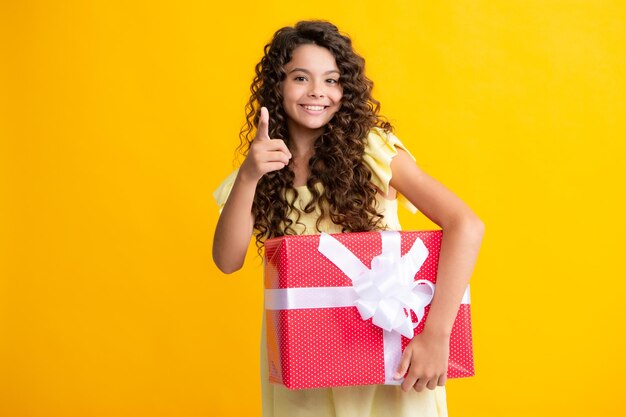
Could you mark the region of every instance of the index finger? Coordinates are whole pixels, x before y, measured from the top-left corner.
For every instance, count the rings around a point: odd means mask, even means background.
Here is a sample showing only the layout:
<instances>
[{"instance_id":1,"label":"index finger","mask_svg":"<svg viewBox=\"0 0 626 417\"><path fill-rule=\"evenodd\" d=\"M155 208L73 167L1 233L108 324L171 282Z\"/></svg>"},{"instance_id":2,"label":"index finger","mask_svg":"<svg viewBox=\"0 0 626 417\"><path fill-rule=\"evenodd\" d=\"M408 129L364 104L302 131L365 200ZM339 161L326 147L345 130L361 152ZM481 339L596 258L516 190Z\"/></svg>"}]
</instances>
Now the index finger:
<instances>
[{"instance_id":1,"label":"index finger","mask_svg":"<svg viewBox=\"0 0 626 417\"><path fill-rule=\"evenodd\" d=\"M269 131L268 133L269 125L269 113L266 107L262 107L258 123L257 130L256 138L262 140L269 140Z\"/></svg>"}]
</instances>

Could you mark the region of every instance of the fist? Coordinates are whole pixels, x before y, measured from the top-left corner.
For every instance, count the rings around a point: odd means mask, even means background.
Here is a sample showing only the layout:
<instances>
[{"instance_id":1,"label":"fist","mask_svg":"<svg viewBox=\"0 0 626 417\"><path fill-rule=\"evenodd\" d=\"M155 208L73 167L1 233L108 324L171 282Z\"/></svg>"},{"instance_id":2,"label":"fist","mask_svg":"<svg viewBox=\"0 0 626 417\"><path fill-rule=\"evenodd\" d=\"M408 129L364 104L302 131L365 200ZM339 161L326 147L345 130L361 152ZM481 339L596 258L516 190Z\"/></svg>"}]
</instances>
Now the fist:
<instances>
[{"instance_id":1,"label":"fist","mask_svg":"<svg viewBox=\"0 0 626 417\"><path fill-rule=\"evenodd\" d=\"M268 132L269 126L269 114L267 108L262 107L257 129L256 135L250 146L248 153L241 167L241 169L246 176L253 180L257 181L266 173L282 169L287 165L292 156L283 140L277 139L271 139Z\"/></svg>"},{"instance_id":2,"label":"fist","mask_svg":"<svg viewBox=\"0 0 626 417\"><path fill-rule=\"evenodd\" d=\"M425 388L432 390L439 386L444 386L447 379L447 374L449 350L449 336L444 335L430 334L426 329L422 332L414 337L404 350L400 364L394 377L399 380L409 371L401 386L405 392L412 388L416 391L420 392Z\"/></svg>"}]
</instances>

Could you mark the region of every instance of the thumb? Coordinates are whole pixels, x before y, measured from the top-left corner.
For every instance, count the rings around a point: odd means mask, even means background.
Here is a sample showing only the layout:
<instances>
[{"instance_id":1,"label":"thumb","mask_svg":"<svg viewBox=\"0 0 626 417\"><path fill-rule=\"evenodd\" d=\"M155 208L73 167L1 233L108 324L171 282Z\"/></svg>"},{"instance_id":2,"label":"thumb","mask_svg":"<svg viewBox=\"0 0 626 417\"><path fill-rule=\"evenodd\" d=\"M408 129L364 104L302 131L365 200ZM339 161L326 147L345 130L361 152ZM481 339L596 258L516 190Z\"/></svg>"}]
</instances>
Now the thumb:
<instances>
[{"instance_id":1,"label":"thumb","mask_svg":"<svg viewBox=\"0 0 626 417\"><path fill-rule=\"evenodd\" d=\"M269 113L266 107L263 107L262 106L257 128L257 133L256 138L262 140L269 140L269 131L268 133L269 125Z\"/></svg>"},{"instance_id":2,"label":"thumb","mask_svg":"<svg viewBox=\"0 0 626 417\"><path fill-rule=\"evenodd\" d=\"M411 354L410 349L405 349L402 356L401 361L394 375L394 379L398 380L403 378L404 376L408 370L410 362L411 356Z\"/></svg>"}]
</instances>

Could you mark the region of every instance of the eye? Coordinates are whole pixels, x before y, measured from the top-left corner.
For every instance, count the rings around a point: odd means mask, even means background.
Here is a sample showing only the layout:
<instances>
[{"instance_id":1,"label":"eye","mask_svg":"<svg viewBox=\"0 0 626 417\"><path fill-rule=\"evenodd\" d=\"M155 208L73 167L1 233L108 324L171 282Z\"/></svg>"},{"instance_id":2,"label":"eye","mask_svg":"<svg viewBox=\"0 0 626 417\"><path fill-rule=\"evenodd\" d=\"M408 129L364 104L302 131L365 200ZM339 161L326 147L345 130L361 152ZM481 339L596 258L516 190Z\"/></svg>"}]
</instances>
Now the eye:
<instances>
[{"instance_id":1,"label":"eye","mask_svg":"<svg viewBox=\"0 0 626 417\"><path fill-rule=\"evenodd\" d=\"M293 78L295 79L293 80L298 81L306 81L306 77L302 76L297 76Z\"/></svg>"},{"instance_id":2,"label":"eye","mask_svg":"<svg viewBox=\"0 0 626 417\"><path fill-rule=\"evenodd\" d=\"M338 82L338 80L334 79L327 79L329 80L325 80L330 84L337 84Z\"/></svg>"}]
</instances>

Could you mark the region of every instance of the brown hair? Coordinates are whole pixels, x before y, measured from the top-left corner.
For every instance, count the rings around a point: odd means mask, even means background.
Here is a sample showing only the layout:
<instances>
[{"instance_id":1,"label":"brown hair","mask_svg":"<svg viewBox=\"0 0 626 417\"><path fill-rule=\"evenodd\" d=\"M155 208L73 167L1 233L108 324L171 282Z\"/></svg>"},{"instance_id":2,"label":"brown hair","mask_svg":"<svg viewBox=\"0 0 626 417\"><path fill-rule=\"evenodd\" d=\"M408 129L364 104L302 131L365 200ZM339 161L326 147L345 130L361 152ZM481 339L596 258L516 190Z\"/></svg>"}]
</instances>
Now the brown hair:
<instances>
[{"instance_id":1,"label":"brown hair","mask_svg":"<svg viewBox=\"0 0 626 417\"><path fill-rule=\"evenodd\" d=\"M340 33L335 25L324 21L300 21L293 27L285 27L276 31L270 43L265 45L263 57L255 69L256 74L251 85L251 95L246 107L246 122L240 132L241 143L238 149L246 156L254 136L262 107L267 107L270 115L269 136L274 139L282 139L289 148L291 144L287 127L287 116L282 105L281 83L285 77L284 66L290 61L295 48L303 44L313 44L328 49L335 58L340 73L339 82L343 89L342 105L326 126L324 131L314 144L314 154L309 160L310 176L306 184L313 197L304 209L305 214L313 212L317 206L322 211L316 225L318 233L321 219L327 215L333 223L341 225L344 232L370 231L380 229L382 217L375 210L375 199L377 190L371 182L371 171L363 162L365 141L371 128L375 126L391 131L393 126L378 115L380 104L371 95L373 84L364 74L365 60L353 50L350 38ZM293 186L294 174L291 168L268 172L258 181L252 209L256 241L260 251L264 239L295 233L288 215L292 210L296 215L296 223L301 216L294 203L299 193ZM288 201L285 193L288 189L293 191L294 200ZM323 185L323 192L319 192L314 186L318 182Z\"/></svg>"}]
</instances>

